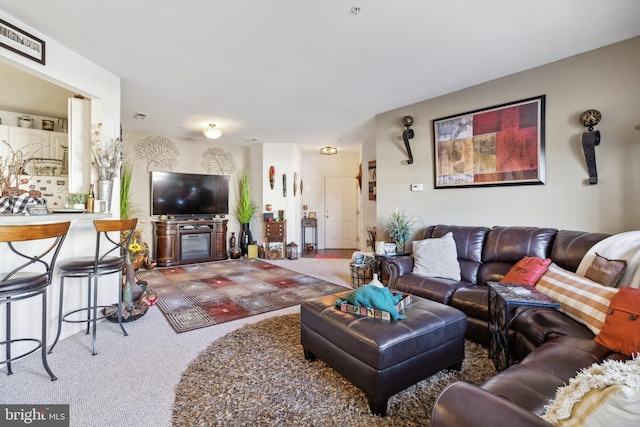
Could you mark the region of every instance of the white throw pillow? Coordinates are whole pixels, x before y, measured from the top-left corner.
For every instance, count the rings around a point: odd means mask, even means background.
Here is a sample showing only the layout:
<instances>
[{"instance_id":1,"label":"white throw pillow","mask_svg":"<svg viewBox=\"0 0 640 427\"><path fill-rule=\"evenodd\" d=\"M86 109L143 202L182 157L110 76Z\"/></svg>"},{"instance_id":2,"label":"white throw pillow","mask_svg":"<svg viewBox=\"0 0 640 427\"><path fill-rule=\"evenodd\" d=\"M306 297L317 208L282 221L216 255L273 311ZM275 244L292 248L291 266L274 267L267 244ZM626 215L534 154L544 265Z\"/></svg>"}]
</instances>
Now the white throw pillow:
<instances>
[{"instance_id":1,"label":"white throw pillow","mask_svg":"<svg viewBox=\"0 0 640 427\"><path fill-rule=\"evenodd\" d=\"M557 390L554 400L545 406L546 412L541 418L557 426L568 427L581 427L587 425L593 427L634 427L640 425L640 359L624 361L608 360L600 364L596 363L581 371L564 386Z\"/></svg>"},{"instance_id":2,"label":"white throw pillow","mask_svg":"<svg viewBox=\"0 0 640 427\"><path fill-rule=\"evenodd\" d=\"M431 238L411 242L414 260L414 264L412 274L420 275L430 277L436 277L457 280L461 280L460 267L457 256L457 249L451 231L440 238Z\"/></svg>"}]
</instances>

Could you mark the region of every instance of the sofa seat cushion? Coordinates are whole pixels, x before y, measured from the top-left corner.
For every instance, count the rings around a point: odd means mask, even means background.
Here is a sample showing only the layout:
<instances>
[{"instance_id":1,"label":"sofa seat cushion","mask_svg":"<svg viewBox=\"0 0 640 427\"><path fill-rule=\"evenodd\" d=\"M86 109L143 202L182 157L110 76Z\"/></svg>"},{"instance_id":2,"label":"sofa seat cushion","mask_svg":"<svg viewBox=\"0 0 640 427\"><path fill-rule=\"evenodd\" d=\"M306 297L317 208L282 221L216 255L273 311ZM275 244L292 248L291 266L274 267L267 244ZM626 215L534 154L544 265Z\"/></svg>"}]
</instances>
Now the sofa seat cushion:
<instances>
[{"instance_id":1,"label":"sofa seat cushion","mask_svg":"<svg viewBox=\"0 0 640 427\"><path fill-rule=\"evenodd\" d=\"M485 286L471 286L467 287L462 287L456 290L451 300L451 305L465 313L469 317L487 321L489 320L488 311L488 288Z\"/></svg>"},{"instance_id":2,"label":"sofa seat cushion","mask_svg":"<svg viewBox=\"0 0 640 427\"><path fill-rule=\"evenodd\" d=\"M585 325L572 319L564 314L555 309L546 307L520 307L516 310L517 315L510 326L526 338L530 342L537 347L550 340L562 336L568 336L589 339L593 339L594 335Z\"/></svg>"},{"instance_id":3,"label":"sofa seat cushion","mask_svg":"<svg viewBox=\"0 0 640 427\"><path fill-rule=\"evenodd\" d=\"M520 363L512 366L484 383L482 388L494 394L503 397L524 409L541 416L545 411L545 406L555 395L557 389L565 384L581 370L606 358L610 351L592 340L572 337L559 337L548 342L537 348Z\"/></svg>"},{"instance_id":4,"label":"sofa seat cushion","mask_svg":"<svg viewBox=\"0 0 640 427\"><path fill-rule=\"evenodd\" d=\"M451 297L458 288L470 285L466 282L440 278L429 277L414 275L407 275L399 278L394 286L399 291L408 293L447 305L451 305Z\"/></svg>"}]
</instances>

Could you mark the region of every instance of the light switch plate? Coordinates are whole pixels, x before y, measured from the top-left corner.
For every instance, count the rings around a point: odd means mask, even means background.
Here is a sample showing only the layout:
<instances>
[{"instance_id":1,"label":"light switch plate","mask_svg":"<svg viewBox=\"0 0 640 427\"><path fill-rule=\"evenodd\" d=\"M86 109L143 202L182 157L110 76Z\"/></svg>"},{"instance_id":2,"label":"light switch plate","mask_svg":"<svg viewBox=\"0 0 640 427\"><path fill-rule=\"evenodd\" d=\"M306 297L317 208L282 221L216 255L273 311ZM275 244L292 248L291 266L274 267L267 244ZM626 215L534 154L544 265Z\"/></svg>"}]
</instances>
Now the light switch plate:
<instances>
[{"instance_id":1,"label":"light switch plate","mask_svg":"<svg viewBox=\"0 0 640 427\"><path fill-rule=\"evenodd\" d=\"M423 189L423 184L411 184L411 191L422 191Z\"/></svg>"}]
</instances>

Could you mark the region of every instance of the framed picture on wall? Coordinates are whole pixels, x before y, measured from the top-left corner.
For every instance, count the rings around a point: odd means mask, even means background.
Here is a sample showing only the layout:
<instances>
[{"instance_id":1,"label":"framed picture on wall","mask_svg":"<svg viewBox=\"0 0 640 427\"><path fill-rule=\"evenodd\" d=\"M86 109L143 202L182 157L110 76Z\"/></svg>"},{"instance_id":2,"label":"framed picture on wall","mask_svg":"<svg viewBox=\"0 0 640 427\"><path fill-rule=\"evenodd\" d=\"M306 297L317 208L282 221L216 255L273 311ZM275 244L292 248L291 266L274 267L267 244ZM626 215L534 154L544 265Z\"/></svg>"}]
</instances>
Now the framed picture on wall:
<instances>
[{"instance_id":1,"label":"framed picture on wall","mask_svg":"<svg viewBox=\"0 0 640 427\"><path fill-rule=\"evenodd\" d=\"M44 41L34 36L5 21L0 19L0 46L5 48L39 63L45 66L45 49L46 45Z\"/></svg>"},{"instance_id":2,"label":"framed picture on wall","mask_svg":"<svg viewBox=\"0 0 640 427\"><path fill-rule=\"evenodd\" d=\"M369 178L368 195L368 199L374 201L376 200L376 192L377 194L376 187L377 178L376 167L376 160L368 162L368 174Z\"/></svg>"},{"instance_id":3,"label":"framed picture on wall","mask_svg":"<svg viewBox=\"0 0 640 427\"><path fill-rule=\"evenodd\" d=\"M434 160L435 188L447 188L504 185L545 184L544 131L545 95L535 97L434 120Z\"/></svg>"}]
</instances>

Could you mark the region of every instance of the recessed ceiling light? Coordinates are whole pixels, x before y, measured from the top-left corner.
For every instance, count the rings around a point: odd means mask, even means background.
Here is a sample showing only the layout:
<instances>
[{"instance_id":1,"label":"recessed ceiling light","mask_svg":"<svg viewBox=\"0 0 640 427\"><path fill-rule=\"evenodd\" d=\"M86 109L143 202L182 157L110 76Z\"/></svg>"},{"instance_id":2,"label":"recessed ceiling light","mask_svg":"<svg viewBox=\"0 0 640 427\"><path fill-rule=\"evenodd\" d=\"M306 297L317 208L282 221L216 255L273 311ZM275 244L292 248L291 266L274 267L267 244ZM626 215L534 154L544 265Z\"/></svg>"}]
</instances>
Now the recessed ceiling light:
<instances>
[{"instance_id":1,"label":"recessed ceiling light","mask_svg":"<svg viewBox=\"0 0 640 427\"><path fill-rule=\"evenodd\" d=\"M137 112L133 115L133 117L134 119L139 120L145 120L148 115L147 113Z\"/></svg>"}]
</instances>

